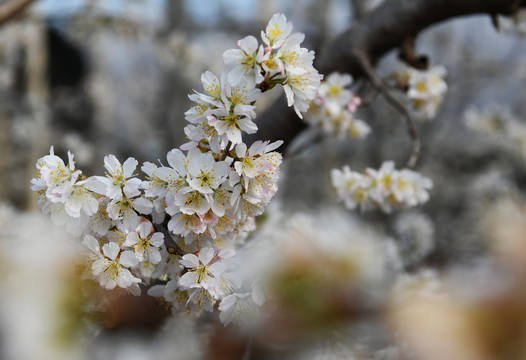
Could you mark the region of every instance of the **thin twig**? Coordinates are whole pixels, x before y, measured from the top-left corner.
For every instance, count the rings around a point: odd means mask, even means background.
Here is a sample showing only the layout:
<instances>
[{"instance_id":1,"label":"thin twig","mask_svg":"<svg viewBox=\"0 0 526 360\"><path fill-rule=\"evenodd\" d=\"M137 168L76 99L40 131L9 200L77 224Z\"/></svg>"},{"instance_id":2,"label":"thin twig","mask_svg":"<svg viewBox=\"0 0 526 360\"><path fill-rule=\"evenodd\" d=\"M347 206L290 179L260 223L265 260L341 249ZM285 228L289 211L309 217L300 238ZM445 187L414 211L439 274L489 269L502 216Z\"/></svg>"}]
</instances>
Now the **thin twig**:
<instances>
[{"instance_id":1,"label":"thin twig","mask_svg":"<svg viewBox=\"0 0 526 360\"><path fill-rule=\"evenodd\" d=\"M35 0L12 0L0 5L0 26L6 23L15 17Z\"/></svg>"},{"instance_id":2,"label":"thin twig","mask_svg":"<svg viewBox=\"0 0 526 360\"><path fill-rule=\"evenodd\" d=\"M142 214L136 211L138 215L148 219L153 226L156 231L163 233L164 237L164 242L167 248L172 247L174 253L178 255L183 256L187 254L184 250L182 250L173 238L173 234L168 230L167 221L160 223L154 223L153 220L152 215L148 215Z\"/></svg>"},{"instance_id":3,"label":"thin twig","mask_svg":"<svg viewBox=\"0 0 526 360\"><path fill-rule=\"evenodd\" d=\"M164 234L165 244L168 248L169 247L173 248L173 252L177 254L178 255L183 256L187 254L187 252L186 252L180 248L173 238L171 233L164 224L153 224L156 229Z\"/></svg>"},{"instance_id":4,"label":"thin twig","mask_svg":"<svg viewBox=\"0 0 526 360\"><path fill-rule=\"evenodd\" d=\"M376 87L372 87L365 95L361 100L360 106L368 106L376 97L379 93L380 92L378 88Z\"/></svg>"},{"instance_id":5,"label":"thin twig","mask_svg":"<svg viewBox=\"0 0 526 360\"><path fill-rule=\"evenodd\" d=\"M405 117L409 135L413 141L413 149L411 154L406 163L405 167L410 169L414 168L419 157L421 144L420 143L420 138L414 122L407 108L392 95L383 81L376 73L368 57L361 51L355 51L354 54L362 67L364 72L373 85L379 90L387 101Z\"/></svg>"},{"instance_id":6,"label":"thin twig","mask_svg":"<svg viewBox=\"0 0 526 360\"><path fill-rule=\"evenodd\" d=\"M415 50L415 36L408 36L402 43L399 55L399 59L405 62L412 67L421 70L425 70L429 69L430 63L429 58L425 55L418 55Z\"/></svg>"},{"instance_id":7,"label":"thin twig","mask_svg":"<svg viewBox=\"0 0 526 360\"><path fill-rule=\"evenodd\" d=\"M296 143L290 147L286 151L286 156L289 158L297 156L301 154L306 150L310 148L315 144L320 143L324 137L322 132L317 128L311 127L301 135L307 137L302 139L300 143Z\"/></svg>"},{"instance_id":8,"label":"thin twig","mask_svg":"<svg viewBox=\"0 0 526 360\"><path fill-rule=\"evenodd\" d=\"M229 141L224 150L221 156L220 160L223 161L225 160L227 156L229 151L230 151L230 146L231 148L232 143L233 142Z\"/></svg>"}]
</instances>

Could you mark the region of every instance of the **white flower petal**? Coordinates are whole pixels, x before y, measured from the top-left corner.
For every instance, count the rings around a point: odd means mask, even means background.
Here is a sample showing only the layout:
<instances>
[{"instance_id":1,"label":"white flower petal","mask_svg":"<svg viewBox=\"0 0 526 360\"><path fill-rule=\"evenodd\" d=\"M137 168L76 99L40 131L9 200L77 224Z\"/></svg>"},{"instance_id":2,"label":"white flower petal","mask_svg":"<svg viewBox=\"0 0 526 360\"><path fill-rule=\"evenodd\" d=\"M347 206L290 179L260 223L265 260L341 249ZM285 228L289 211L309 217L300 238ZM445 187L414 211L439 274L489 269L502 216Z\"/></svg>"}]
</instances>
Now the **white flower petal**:
<instances>
[{"instance_id":1,"label":"white flower petal","mask_svg":"<svg viewBox=\"0 0 526 360\"><path fill-rule=\"evenodd\" d=\"M130 251L123 251L121 255L119 260L120 264L124 266L125 267L133 267L139 264L139 260L134 252Z\"/></svg>"},{"instance_id":2,"label":"white flower petal","mask_svg":"<svg viewBox=\"0 0 526 360\"><path fill-rule=\"evenodd\" d=\"M199 266L199 258L193 254L185 254L180 261L180 264L186 267L187 268L195 268Z\"/></svg>"},{"instance_id":3,"label":"white flower petal","mask_svg":"<svg viewBox=\"0 0 526 360\"><path fill-rule=\"evenodd\" d=\"M138 164L138 162L135 158L129 157L124 163L122 167L123 175L124 173L124 178L128 178L132 176L133 176L133 172L134 172Z\"/></svg>"},{"instance_id":4,"label":"white flower petal","mask_svg":"<svg viewBox=\"0 0 526 360\"><path fill-rule=\"evenodd\" d=\"M111 259L111 260L115 260L118 255L120 251L120 247L115 243L114 242L110 242L110 243L105 244L102 249L105 256Z\"/></svg>"}]
</instances>

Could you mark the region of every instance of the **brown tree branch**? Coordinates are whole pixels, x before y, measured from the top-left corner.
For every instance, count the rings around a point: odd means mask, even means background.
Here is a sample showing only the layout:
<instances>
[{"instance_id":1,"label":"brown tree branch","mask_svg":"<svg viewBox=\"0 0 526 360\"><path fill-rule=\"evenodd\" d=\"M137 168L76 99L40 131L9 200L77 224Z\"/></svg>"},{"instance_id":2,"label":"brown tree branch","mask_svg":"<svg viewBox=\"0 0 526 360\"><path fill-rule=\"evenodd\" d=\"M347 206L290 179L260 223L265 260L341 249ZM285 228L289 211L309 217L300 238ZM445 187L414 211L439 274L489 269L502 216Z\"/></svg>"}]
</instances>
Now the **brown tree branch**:
<instances>
[{"instance_id":1,"label":"brown tree branch","mask_svg":"<svg viewBox=\"0 0 526 360\"><path fill-rule=\"evenodd\" d=\"M1 26L13 19L29 6L35 0L11 0L7 2L0 5L0 26Z\"/></svg>"},{"instance_id":2,"label":"brown tree branch","mask_svg":"<svg viewBox=\"0 0 526 360\"><path fill-rule=\"evenodd\" d=\"M366 92L361 99L360 107L361 106L368 106L372 103L379 93L379 90L375 87L374 86Z\"/></svg>"},{"instance_id":3,"label":"brown tree branch","mask_svg":"<svg viewBox=\"0 0 526 360\"><path fill-rule=\"evenodd\" d=\"M417 36L421 31L434 24L453 18L478 14L512 14L517 8L526 6L526 0L388 0L366 15L338 37L318 54L315 66L323 74L328 74L334 71L350 73L357 80L365 75L359 59L355 56L357 51L365 54L373 66L382 57L391 50L401 47L406 39ZM305 123L295 115L293 110L287 107L283 96L258 118L258 131L255 136L246 137L247 143L259 139L275 141L280 139L284 141L283 150L294 137L306 127Z\"/></svg>"},{"instance_id":4,"label":"brown tree branch","mask_svg":"<svg viewBox=\"0 0 526 360\"><path fill-rule=\"evenodd\" d=\"M356 56L359 60L365 74L374 87L379 90L387 101L405 117L409 135L413 142L413 149L406 163L406 168L413 169L415 166L420 154L420 138L414 122L407 108L395 98L387 88L386 84L383 81L376 73L369 59L363 53L357 52Z\"/></svg>"},{"instance_id":5,"label":"brown tree branch","mask_svg":"<svg viewBox=\"0 0 526 360\"><path fill-rule=\"evenodd\" d=\"M399 59L403 61L413 68L421 70L426 70L429 68L430 64L429 58L425 55L418 55L415 51L415 37L410 37L405 39L401 46L399 57Z\"/></svg>"}]
</instances>

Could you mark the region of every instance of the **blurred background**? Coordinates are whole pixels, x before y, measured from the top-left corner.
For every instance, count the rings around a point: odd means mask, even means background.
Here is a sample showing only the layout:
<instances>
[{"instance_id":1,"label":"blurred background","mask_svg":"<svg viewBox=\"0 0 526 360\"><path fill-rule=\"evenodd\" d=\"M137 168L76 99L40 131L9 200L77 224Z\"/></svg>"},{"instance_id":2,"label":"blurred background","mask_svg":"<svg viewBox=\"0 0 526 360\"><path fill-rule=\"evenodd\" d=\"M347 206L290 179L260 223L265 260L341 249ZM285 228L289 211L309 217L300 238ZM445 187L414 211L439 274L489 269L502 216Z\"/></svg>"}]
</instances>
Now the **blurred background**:
<instances>
[{"instance_id":1,"label":"blurred background","mask_svg":"<svg viewBox=\"0 0 526 360\"><path fill-rule=\"evenodd\" d=\"M166 152L184 143L184 112L191 106L187 94L201 90L200 74L208 69L219 75L223 67L222 54L245 35L259 36L274 12L283 12L296 30L306 34L305 47L317 51L382 1L371 0L36 0L25 13L0 26L0 359L151 359L240 358L249 352L253 359L481 359L526 359L525 268L526 240L523 235L526 181L526 86L526 40L512 32L497 32L488 16L471 16L430 27L417 37L417 52L429 55L432 63L447 67L448 92L435 120L418 124L424 148L417 170L435 182L430 201L422 207L393 214L351 212L338 205L329 180L330 169L348 164L354 169L376 168L387 159L402 165L412 146L399 114L379 98L358 113L374 130L365 140L324 138L311 144L307 133L297 139L309 144L285 159L276 203L254 238L265 236L266 226L281 229L298 214L319 233L319 239L345 237L370 239L379 255L353 263L362 246L348 259L355 266L390 269L373 280L337 278L334 286L365 292L372 309L342 307L341 312L318 314L295 298L287 305L313 315L315 324L330 320L331 331L304 335L300 327L293 328L278 341L239 341L235 330L223 331L221 325L173 317L154 300L116 300L92 287L79 284L71 263L74 240L38 212L35 195L29 191L30 180L36 175L35 162L54 145L56 153L63 158L70 149L84 174L102 174L103 157L111 152L121 159L131 155L141 162L164 159ZM401 66L394 51L386 56L376 68L386 78ZM274 92L258 106L259 113L282 93ZM437 357L436 349L441 349L451 357ZM316 297L315 285L303 290ZM336 331L332 326L335 318L341 320ZM324 235L325 227L339 233ZM315 268L319 258L309 259Z\"/></svg>"}]
</instances>

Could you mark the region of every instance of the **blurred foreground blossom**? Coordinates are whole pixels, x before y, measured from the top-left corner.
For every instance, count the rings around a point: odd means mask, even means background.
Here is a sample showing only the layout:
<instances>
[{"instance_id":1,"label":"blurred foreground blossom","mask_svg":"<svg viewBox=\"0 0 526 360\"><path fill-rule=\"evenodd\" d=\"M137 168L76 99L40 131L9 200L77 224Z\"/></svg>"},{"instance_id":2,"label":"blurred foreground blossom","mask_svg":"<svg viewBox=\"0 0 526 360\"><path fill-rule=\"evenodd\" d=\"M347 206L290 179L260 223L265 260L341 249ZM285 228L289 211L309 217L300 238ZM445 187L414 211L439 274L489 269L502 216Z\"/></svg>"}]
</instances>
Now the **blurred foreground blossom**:
<instances>
[{"instance_id":1,"label":"blurred foreground blossom","mask_svg":"<svg viewBox=\"0 0 526 360\"><path fill-rule=\"evenodd\" d=\"M0 358L10 360L45 359L80 359L84 356L79 346L83 335L87 329L85 327L80 333L76 331L82 322L81 318L71 318L65 300L70 289L74 266L75 250L71 246L71 237L60 228L55 227L47 216L34 213L20 213L1 203L0 208L0 270L0 334L3 342L0 351ZM81 297L76 297L76 304L81 305ZM67 328L68 335L62 332Z\"/></svg>"},{"instance_id":2,"label":"blurred foreground blossom","mask_svg":"<svg viewBox=\"0 0 526 360\"><path fill-rule=\"evenodd\" d=\"M257 278L265 292L267 308L260 330L280 343L279 337L286 339L301 337L313 332L328 331L349 321L366 308L373 307L380 299L386 274L386 253L382 243L382 236L342 211L335 209L326 209L318 213L302 213L283 216L280 211L270 211L270 217L252 241L242 252L246 261L243 266L244 273Z\"/></svg>"},{"instance_id":3,"label":"blurred foreground blossom","mask_svg":"<svg viewBox=\"0 0 526 360\"><path fill-rule=\"evenodd\" d=\"M526 358L526 347L523 334L526 330L526 267L524 234L525 230L524 221L526 215L525 204L512 199L502 199L492 206L485 221L485 227L490 243L491 253L489 261L481 262L470 269L458 268L443 277L442 295L409 297L392 303L389 314L390 324L409 345L411 350L418 359L429 360L449 359L458 360L482 360L503 359L518 360Z\"/></svg>"},{"instance_id":4,"label":"blurred foreground blossom","mask_svg":"<svg viewBox=\"0 0 526 360\"><path fill-rule=\"evenodd\" d=\"M431 253L435 246L434 233L434 225L430 218L422 213L403 213L398 216L394 224L394 228L398 241L399 255L405 267L417 264L422 261L425 257Z\"/></svg>"}]
</instances>

